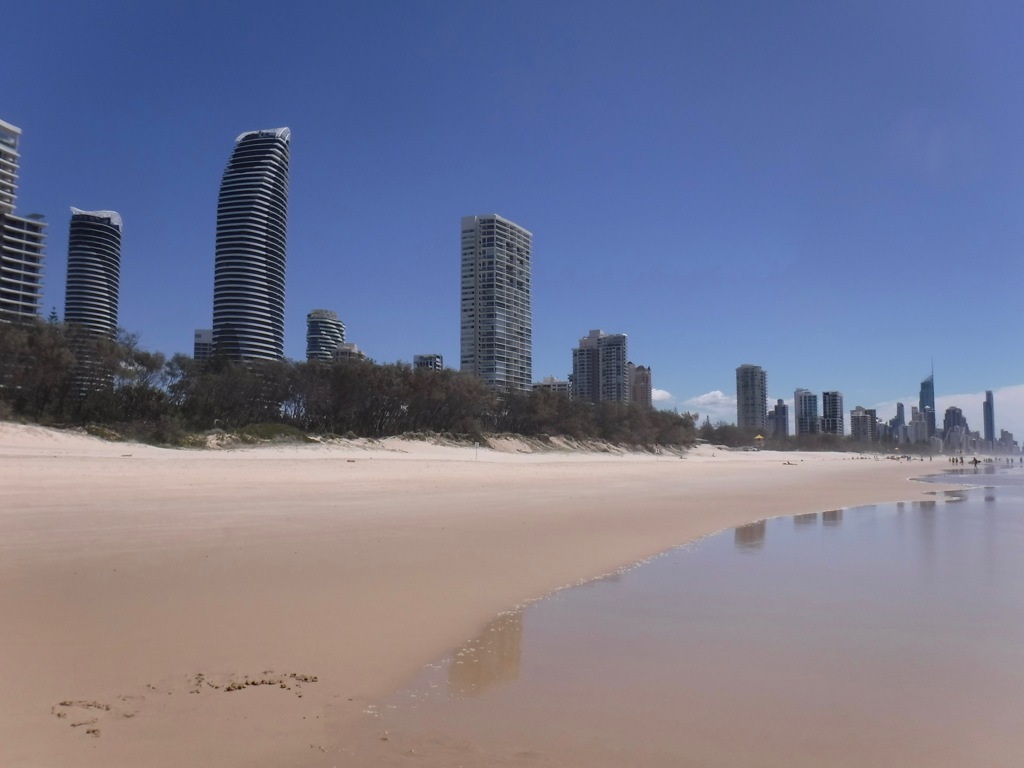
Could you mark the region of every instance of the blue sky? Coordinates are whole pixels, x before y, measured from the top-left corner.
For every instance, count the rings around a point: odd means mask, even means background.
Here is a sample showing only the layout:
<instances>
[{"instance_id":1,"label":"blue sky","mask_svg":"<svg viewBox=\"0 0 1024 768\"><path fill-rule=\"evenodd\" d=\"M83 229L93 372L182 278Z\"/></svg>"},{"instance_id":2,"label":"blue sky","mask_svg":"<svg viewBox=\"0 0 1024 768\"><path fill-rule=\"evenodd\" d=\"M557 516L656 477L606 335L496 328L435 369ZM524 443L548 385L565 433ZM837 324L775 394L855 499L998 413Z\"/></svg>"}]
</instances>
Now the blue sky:
<instances>
[{"instance_id":1,"label":"blue sky","mask_svg":"<svg viewBox=\"0 0 1024 768\"><path fill-rule=\"evenodd\" d=\"M573 345L592 328L629 334L631 359L651 367L663 404L734 420L734 368L749 361L767 369L771 397L791 398L794 388L842 390L847 408L916 401L917 386L934 359L938 404L950 397L980 429L980 392L996 389L996 424L1024 438L1024 370L1018 350L1024 224L1023 4L976 2L489 2L35 2L6 9L2 69L0 117L22 128L18 213L43 212L50 222L45 305L63 311L69 207L118 210L124 218L120 322L152 350L190 352L194 328L210 326L217 186L238 133L288 125L292 130L286 335L286 355L304 357L305 314L314 307L337 310L354 342L379 361L410 360L415 353L436 352L458 365L459 218L476 213L498 212L533 232L534 376L568 376Z\"/></svg>"}]
</instances>

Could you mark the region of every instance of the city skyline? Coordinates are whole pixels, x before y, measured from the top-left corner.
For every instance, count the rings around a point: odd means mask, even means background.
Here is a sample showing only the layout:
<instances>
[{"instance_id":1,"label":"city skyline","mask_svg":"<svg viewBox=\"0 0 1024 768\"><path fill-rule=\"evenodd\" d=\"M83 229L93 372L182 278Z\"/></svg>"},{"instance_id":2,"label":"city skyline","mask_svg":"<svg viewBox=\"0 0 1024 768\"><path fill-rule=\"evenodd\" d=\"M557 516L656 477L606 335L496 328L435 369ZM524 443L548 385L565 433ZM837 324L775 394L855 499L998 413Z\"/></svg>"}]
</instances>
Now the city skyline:
<instances>
[{"instance_id":1,"label":"city skyline","mask_svg":"<svg viewBox=\"0 0 1024 768\"><path fill-rule=\"evenodd\" d=\"M289 124L297 135L291 178L284 355L302 360L306 314L319 306L337 311L369 356L386 363L426 350L458 358L458 260L452 244L452 221L473 211L498 211L534 231L533 379L568 376L567 357L583 327L616 328L629 333L632 356L657 370L655 404L733 420L732 379L736 364L751 359L771 373L770 400L801 387L842 390L846 402L892 417L897 399L910 407L933 354L937 370L936 412L956 404L978 426L985 390L994 391L996 427L1024 435L1024 373L1016 356L1004 352L1024 276L1017 256L1024 238L1017 191L1024 113L1014 100L1023 58L1014 35L1024 11L1008 4L904 6L896 9L810 7L795 3L670 9L642 3L627 16L612 3L596 2L582 17L567 6L527 4L510 12L455 2L433 9L400 2L402 23L393 25L394 9L327 8L289 16L188 3L121 7L85 42L75 32L110 5L54 9L43 2L13 8L11 27L40 30L60 44L49 48L19 36L0 53L11 78L1 118L21 128L18 214L43 213L50 222L41 313L64 306L68 206L119 211L124 218L120 323L151 350L190 353L194 329L209 327L218 184L228 138L252 127ZM948 318L936 309L948 278L975 311ZM84 90L65 75L71 63L106 81L108 88ZM497 33L509 44L496 54L481 41ZM850 294L820 292L820 282L848 286ZM855 264L861 289L841 278Z\"/></svg>"}]
</instances>

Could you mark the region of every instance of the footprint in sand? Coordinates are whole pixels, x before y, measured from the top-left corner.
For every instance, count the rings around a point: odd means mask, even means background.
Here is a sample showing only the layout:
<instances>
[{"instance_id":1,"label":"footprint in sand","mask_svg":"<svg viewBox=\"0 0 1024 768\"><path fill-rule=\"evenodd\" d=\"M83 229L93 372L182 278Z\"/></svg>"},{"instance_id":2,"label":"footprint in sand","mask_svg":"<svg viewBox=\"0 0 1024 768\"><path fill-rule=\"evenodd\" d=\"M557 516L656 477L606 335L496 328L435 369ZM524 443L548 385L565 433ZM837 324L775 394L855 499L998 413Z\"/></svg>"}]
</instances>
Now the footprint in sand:
<instances>
[{"instance_id":1,"label":"footprint in sand","mask_svg":"<svg viewBox=\"0 0 1024 768\"><path fill-rule=\"evenodd\" d=\"M161 683L160 687L147 683L144 689L151 693L164 693L171 695L176 692L195 694L218 692L234 692L262 686L268 686L290 691L299 698L303 697L302 685L319 682L316 675L297 673L278 674L271 670L264 670L260 675L209 675L200 672L186 677L184 681L180 678L168 685ZM101 735L99 724L105 718L129 719L136 716L146 701L146 697L142 695L118 695L114 705L94 700L65 700L51 706L51 714L76 729L83 728L86 735L95 738Z\"/></svg>"},{"instance_id":2,"label":"footprint in sand","mask_svg":"<svg viewBox=\"0 0 1024 768\"><path fill-rule=\"evenodd\" d=\"M125 719L134 717L137 713L137 705L143 697L117 696L119 704L115 706L94 700L64 700L51 707L51 713L59 719L67 721L68 725L73 728L85 728L86 735L98 738L101 732L98 724L102 718L115 717Z\"/></svg>"}]
</instances>

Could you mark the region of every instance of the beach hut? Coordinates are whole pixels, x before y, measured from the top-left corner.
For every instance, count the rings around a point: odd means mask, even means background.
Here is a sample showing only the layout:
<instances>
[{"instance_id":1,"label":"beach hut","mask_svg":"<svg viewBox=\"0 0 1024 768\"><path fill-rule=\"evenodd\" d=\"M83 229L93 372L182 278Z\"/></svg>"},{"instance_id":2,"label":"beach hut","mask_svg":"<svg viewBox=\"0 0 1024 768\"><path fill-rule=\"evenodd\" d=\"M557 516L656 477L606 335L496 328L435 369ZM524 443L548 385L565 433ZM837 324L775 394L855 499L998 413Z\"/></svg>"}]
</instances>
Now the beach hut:
<instances>
[{"instance_id":1,"label":"beach hut","mask_svg":"<svg viewBox=\"0 0 1024 768\"><path fill-rule=\"evenodd\" d=\"M754 446L759 449L764 447L764 443L765 439L762 435L759 434L754 437Z\"/></svg>"}]
</instances>

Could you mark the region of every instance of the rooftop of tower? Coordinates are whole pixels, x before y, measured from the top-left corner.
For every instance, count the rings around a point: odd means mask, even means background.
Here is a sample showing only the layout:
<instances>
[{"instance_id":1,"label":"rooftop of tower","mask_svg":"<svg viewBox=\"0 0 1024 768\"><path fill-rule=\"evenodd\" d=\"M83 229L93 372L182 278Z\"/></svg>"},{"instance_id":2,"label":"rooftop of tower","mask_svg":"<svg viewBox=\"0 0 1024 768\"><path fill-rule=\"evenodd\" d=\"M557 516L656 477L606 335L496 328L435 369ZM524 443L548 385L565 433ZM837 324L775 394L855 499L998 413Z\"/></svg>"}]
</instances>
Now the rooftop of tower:
<instances>
[{"instance_id":1,"label":"rooftop of tower","mask_svg":"<svg viewBox=\"0 0 1024 768\"><path fill-rule=\"evenodd\" d=\"M236 139L236 143L241 142L244 138L252 136L269 137L281 138L286 141L290 141L290 128L286 127L272 129L265 129L245 132L239 135Z\"/></svg>"},{"instance_id":2,"label":"rooftop of tower","mask_svg":"<svg viewBox=\"0 0 1024 768\"><path fill-rule=\"evenodd\" d=\"M89 216L108 219L113 226L122 229L122 220L120 214L115 211L106 210L96 211L86 211L72 206L70 209L73 216Z\"/></svg>"}]
</instances>

